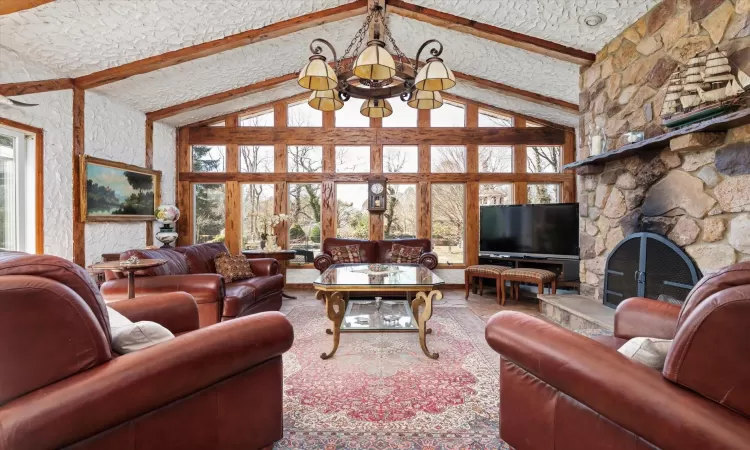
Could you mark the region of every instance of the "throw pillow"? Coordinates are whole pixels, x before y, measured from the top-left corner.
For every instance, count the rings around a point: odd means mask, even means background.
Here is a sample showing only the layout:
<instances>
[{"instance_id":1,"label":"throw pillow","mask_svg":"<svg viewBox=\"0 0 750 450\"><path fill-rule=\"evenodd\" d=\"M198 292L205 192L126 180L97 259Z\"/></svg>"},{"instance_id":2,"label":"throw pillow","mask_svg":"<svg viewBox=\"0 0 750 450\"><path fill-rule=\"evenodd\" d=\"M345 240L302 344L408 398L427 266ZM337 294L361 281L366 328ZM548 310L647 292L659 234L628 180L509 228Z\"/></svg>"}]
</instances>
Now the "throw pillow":
<instances>
[{"instance_id":1,"label":"throw pillow","mask_svg":"<svg viewBox=\"0 0 750 450\"><path fill-rule=\"evenodd\" d=\"M112 308L107 307L110 325L112 340L112 349L119 354L124 354L140 350L174 338L174 336L169 330L157 323L149 321L141 321L134 323Z\"/></svg>"},{"instance_id":2,"label":"throw pillow","mask_svg":"<svg viewBox=\"0 0 750 450\"><path fill-rule=\"evenodd\" d=\"M233 256L223 252L216 255L214 259L217 273L223 276L226 283L230 283L235 281L252 278L254 275L251 269L250 263L244 255Z\"/></svg>"},{"instance_id":3,"label":"throw pillow","mask_svg":"<svg viewBox=\"0 0 750 450\"><path fill-rule=\"evenodd\" d=\"M411 247L398 244L393 244L392 247L391 260L393 263L414 264L419 262L419 258L422 252L422 247Z\"/></svg>"},{"instance_id":4,"label":"throw pillow","mask_svg":"<svg viewBox=\"0 0 750 450\"><path fill-rule=\"evenodd\" d=\"M336 264L344 264L361 263L361 260L359 246L360 245L354 244L353 245L334 247L330 250L333 263Z\"/></svg>"},{"instance_id":5,"label":"throw pillow","mask_svg":"<svg viewBox=\"0 0 750 450\"><path fill-rule=\"evenodd\" d=\"M652 338L648 337L637 337L631 339L620 348L617 351L631 359L658 370L663 370L667 354L672 344L672 340Z\"/></svg>"}]
</instances>

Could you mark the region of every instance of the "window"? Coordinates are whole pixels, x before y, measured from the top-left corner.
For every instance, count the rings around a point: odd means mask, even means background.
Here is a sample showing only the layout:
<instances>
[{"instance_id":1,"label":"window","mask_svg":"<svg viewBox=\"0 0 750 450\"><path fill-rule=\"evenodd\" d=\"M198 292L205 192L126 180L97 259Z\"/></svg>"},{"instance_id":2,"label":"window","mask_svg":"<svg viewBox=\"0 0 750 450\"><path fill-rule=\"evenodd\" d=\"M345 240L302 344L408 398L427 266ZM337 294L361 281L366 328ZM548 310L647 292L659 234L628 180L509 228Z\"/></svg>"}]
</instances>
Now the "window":
<instances>
[{"instance_id":1,"label":"window","mask_svg":"<svg viewBox=\"0 0 750 450\"><path fill-rule=\"evenodd\" d=\"M394 99L390 101L393 111L393 113L389 116L382 119L382 127L416 127L418 119L418 110L411 107L399 99Z\"/></svg>"},{"instance_id":2,"label":"window","mask_svg":"<svg viewBox=\"0 0 750 450\"><path fill-rule=\"evenodd\" d=\"M287 146L288 166L288 172L307 172L309 173L322 171L322 154L323 150L322 146Z\"/></svg>"},{"instance_id":3,"label":"window","mask_svg":"<svg viewBox=\"0 0 750 450\"><path fill-rule=\"evenodd\" d=\"M297 250L298 254L304 255L305 262L312 263L315 256L320 253L321 233L321 184L288 184L289 197L288 204L289 249Z\"/></svg>"},{"instance_id":4,"label":"window","mask_svg":"<svg viewBox=\"0 0 750 450\"><path fill-rule=\"evenodd\" d=\"M387 184L388 196L386 206L386 210L383 214L384 228L384 239L416 238L417 232L417 185L413 184Z\"/></svg>"},{"instance_id":5,"label":"window","mask_svg":"<svg viewBox=\"0 0 750 450\"><path fill-rule=\"evenodd\" d=\"M225 120L220 120L222 121L215 122L208 125L210 127L224 127L225 125Z\"/></svg>"},{"instance_id":6,"label":"window","mask_svg":"<svg viewBox=\"0 0 750 450\"><path fill-rule=\"evenodd\" d=\"M256 127L274 127L274 110L267 110L250 115L239 118L239 126Z\"/></svg>"},{"instance_id":7,"label":"window","mask_svg":"<svg viewBox=\"0 0 750 450\"><path fill-rule=\"evenodd\" d=\"M480 206L489 205L508 205L513 204L513 184L479 184L479 202Z\"/></svg>"},{"instance_id":8,"label":"window","mask_svg":"<svg viewBox=\"0 0 750 450\"><path fill-rule=\"evenodd\" d=\"M465 127L465 109L464 105L445 101L442 106L436 109L430 110L431 116L431 127Z\"/></svg>"},{"instance_id":9,"label":"window","mask_svg":"<svg viewBox=\"0 0 750 450\"><path fill-rule=\"evenodd\" d=\"M225 172L226 170L225 162L226 156L226 150L225 146L216 146L196 145L192 147L192 172Z\"/></svg>"},{"instance_id":10,"label":"window","mask_svg":"<svg viewBox=\"0 0 750 450\"><path fill-rule=\"evenodd\" d=\"M417 173L419 168L418 163L418 146L386 146L383 146L383 169L384 173Z\"/></svg>"},{"instance_id":11,"label":"window","mask_svg":"<svg viewBox=\"0 0 750 450\"><path fill-rule=\"evenodd\" d=\"M26 154L26 139L25 135L14 130L0 128L0 249L19 251L26 250L25 234L26 220L26 187L25 180L26 164L25 160Z\"/></svg>"},{"instance_id":12,"label":"window","mask_svg":"<svg viewBox=\"0 0 750 450\"><path fill-rule=\"evenodd\" d=\"M351 99L349 101L345 102L343 107L335 112L335 127L369 127L370 123L370 118L365 116L360 113L360 109L363 100Z\"/></svg>"},{"instance_id":13,"label":"window","mask_svg":"<svg viewBox=\"0 0 750 450\"><path fill-rule=\"evenodd\" d=\"M513 147L505 146L479 146L479 172L484 173L509 173L513 171Z\"/></svg>"},{"instance_id":14,"label":"window","mask_svg":"<svg viewBox=\"0 0 750 450\"><path fill-rule=\"evenodd\" d=\"M431 171L434 173L462 173L466 171L466 148L462 146L431 146Z\"/></svg>"},{"instance_id":15,"label":"window","mask_svg":"<svg viewBox=\"0 0 750 450\"><path fill-rule=\"evenodd\" d=\"M304 102L288 105L288 127L322 127L322 112L314 109L309 106L305 100Z\"/></svg>"},{"instance_id":16,"label":"window","mask_svg":"<svg viewBox=\"0 0 750 450\"><path fill-rule=\"evenodd\" d=\"M240 166L240 172L253 173L270 173L274 171L274 146L266 146L253 145L249 146L239 146Z\"/></svg>"},{"instance_id":17,"label":"window","mask_svg":"<svg viewBox=\"0 0 750 450\"><path fill-rule=\"evenodd\" d=\"M223 242L225 237L225 184L194 184L194 243L198 244L210 242Z\"/></svg>"},{"instance_id":18,"label":"window","mask_svg":"<svg viewBox=\"0 0 750 450\"><path fill-rule=\"evenodd\" d=\"M370 173L370 146L335 146L335 171L338 173Z\"/></svg>"},{"instance_id":19,"label":"window","mask_svg":"<svg viewBox=\"0 0 750 450\"><path fill-rule=\"evenodd\" d=\"M559 184L528 184L527 188L528 192L527 202L531 204L542 204L559 203Z\"/></svg>"},{"instance_id":20,"label":"window","mask_svg":"<svg viewBox=\"0 0 750 450\"><path fill-rule=\"evenodd\" d=\"M561 147L528 146L527 149L527 173L559 173L560 167Z\"/></svg>"},{"instance_id":21,"label":"window","mask_svg":"<svg viewBox=\"0 0 750 450\"><path fill-rule=\"evenodd\" d=\"M478 126L481 127L513 127L513 120L512 118L484 110L479 109Z\"/></svg>"},{"instance_id":22,"label":"window","mask_svg":"<svg viewBox=\"0 0 750 450\"><path fill-rule=\"evenodd\" d=\"M465 213L465 184L441 184L433 183L431 194L432 216L432 237L433 249L438 255L438 259L440 263L460 264L464 263L464 235Z\"/></svg>"},{"instance_id":23,"label":"window","mask_svg":"<svg viewBox=\"0 0 750 450\"><path fill-rule=\"evenodd\" d=\"M274 184L242 184L242 249L259 249L261 240L264 240L267 233L271 232L271 218L274 213Z\"/></svg>"},{"instance_id":24,"label":"window","mask_svg":"<svg viewBox=\"0 0 750 450\"><path fill-rule=\"evenodd\" d=\"M336 183L336 196L337 202L336 207L337 225L336 236L340 238L369 239L369 211L367 210L368 188L368 184L358 184Z\"/></svg>"}]
</instances>

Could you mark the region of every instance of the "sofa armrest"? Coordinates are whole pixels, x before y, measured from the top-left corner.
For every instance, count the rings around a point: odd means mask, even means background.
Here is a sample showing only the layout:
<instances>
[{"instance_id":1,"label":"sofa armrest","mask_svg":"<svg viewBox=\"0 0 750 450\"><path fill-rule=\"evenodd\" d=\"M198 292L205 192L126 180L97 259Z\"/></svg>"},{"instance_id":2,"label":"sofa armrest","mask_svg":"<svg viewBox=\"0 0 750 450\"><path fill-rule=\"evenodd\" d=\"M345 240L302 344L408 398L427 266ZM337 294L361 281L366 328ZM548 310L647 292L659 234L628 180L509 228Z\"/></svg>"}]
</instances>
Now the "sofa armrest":
<instances>
[{"instance_id":1,"label":"sofa armrest","mask_svg":"<svg viewBox=\"0 0 750 450\"><path fill-rule=\"evenodd\" d=\"M207 273L203 274L170 275L158 276L143 276L135 278L135 296L141 296L174 292L186 292L192 295L198 304L220 302L224 297L225 290L223 278L219 274ZM100 289L102 295L107 302L127 299L127 293L128 279L120 279L104 282Z\"/></svg>"},{"instance_id":2,"label":"sofa armrest","mask_svg":"<svg viewBox=\"0 0 750 450\"><path fill-rule=\"evenodd\" d=\"M684 448L684 442L695 442L694 448L735 448L730 443L750 442L750 430L747 419L712 401L666 380L660 372L638 363L595 341L566 329L523 313L506 311L494 315L487 324L485 336L490 346L508 360L557 390L581 403L600 415L660 448ZM535 382L530 379L529 386Z\"/></svg>"},{"instance_id":3,"label":"sofa armrest","mask_svg":"<svg viewBox=\"0 0 750 450\"><path fill-rule=\"evenodd\" d=\"M279 356L289 349L293 341L293 328L281 313L262 313L228 321L195 331L149 348L113 359L104 364L43 388L0 407L0 448L17 449L60 448L133 419L175 401L182 399Z\"/></svg>"},{"instance_id":4,"label":"sofa armrest","mask_svg":"<svg viewBox=\"0 0 750 450\"><path fill-rule=\"evenodd\" d=\"M178 334L193 331L199 329L199 316L196 302L192 296L184 292L169 293L145 296L111 302L107 304L133 322L142 321L150 321L158 323L165 327L174 334Z\"/></svg>"},{"instance_id":5,"label":"sofa armrest","mask_svg":"<svg viewBox=\"0 0 750 450\"><path fill-rule=\"evenodd\" d=\"M433 252L425 252L420 255L419 259L419 263L423 265L429 269L435 269L438 265L438 255Z\"/></svg>"},{"instance_id":6,"label":"sofa armrest","mask_svg":"<svg viewBox=\"0 0 750 450\"><path fill-rule=\"evenodd\" d=\"M333 261L331 256L326 254L321 254L316 256L314 260L314 267L322 273L332 265Z\"/></svg>"},{"instance_id":7,"label":"sofa armrest","mask_svg":"<svg viewBox=\"0 0 750 450\"><path fill-rule=\"evenodd\" d=\"M279 264L277 260L273 258L260 258L256 259L252 259L248 260L250 264L251 270L255 276L270 276L275 275L279 273Z\"/></svg>"},{"instance_id":8,"label":"sofa armrest","mask_svg":"<svg viewBox=\"0 0 750 450\"><path fill-rule=\"evenodd\" d=\"M680 306L651 299L638 297L627 299L618 305L615 316L615 337L629 339L636 337L650 337L664 339L673 339L675 335Z\"/></svg>"}]
</instances>

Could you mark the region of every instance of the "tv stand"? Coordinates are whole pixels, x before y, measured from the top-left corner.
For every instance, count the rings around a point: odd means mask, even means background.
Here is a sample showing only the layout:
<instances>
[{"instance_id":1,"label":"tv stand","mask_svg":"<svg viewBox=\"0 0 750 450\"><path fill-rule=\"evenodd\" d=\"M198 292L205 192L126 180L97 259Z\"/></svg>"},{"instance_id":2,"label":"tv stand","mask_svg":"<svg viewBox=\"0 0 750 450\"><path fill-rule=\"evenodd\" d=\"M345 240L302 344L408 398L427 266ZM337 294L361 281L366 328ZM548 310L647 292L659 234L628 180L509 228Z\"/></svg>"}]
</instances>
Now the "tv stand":
<instances>
[{"instance_id":1,"label":"tv stand","mask_svg":"<svg viewBox=\"0 0 750 450\"><path fill-rule=\"evenodd\" d=\"M530 255L511 256L507 255L479 255L479 264L495 265L516 268L536 268L548 270L557 274L557 287L573 289L580 292L580 284L579 275L580 259L566 259L550 257L541 258Z\"/></svg>"}]
</instances>

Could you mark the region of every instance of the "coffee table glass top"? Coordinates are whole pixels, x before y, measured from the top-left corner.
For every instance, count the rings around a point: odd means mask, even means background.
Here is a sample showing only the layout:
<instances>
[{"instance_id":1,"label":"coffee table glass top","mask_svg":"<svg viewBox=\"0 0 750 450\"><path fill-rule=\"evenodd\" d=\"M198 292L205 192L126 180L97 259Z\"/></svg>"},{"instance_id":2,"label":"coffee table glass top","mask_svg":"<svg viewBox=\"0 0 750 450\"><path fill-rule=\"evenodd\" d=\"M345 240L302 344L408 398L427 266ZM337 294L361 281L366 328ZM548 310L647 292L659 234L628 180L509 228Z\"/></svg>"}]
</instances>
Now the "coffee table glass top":
<instances>
[{"instance_id":1,"label":"coffee table glass top","mask_svg":"<svg viewBox=\"0 0 750 450\"><path fill-rule=\"evenodd\" d=\"M443 285L444 281L429 269L419 264L380 264L376 265L360 264L337 264L330 267L314 281L314 286L325 287L363 286L387 287L391 288L400 287L417 287Z\"/></svg>"},{"instance_id":2,"label":"coffee table glass top","mask_svg":"<svg viewBox=\"0 0 750 450\"><path fill-rule=\"evenodd\" d=\"M412 314L408 301L404 300L348 300L346 311L341 327L341 331L414 331L418 330L418 325Z\"/></svg>"}]
</instances>

